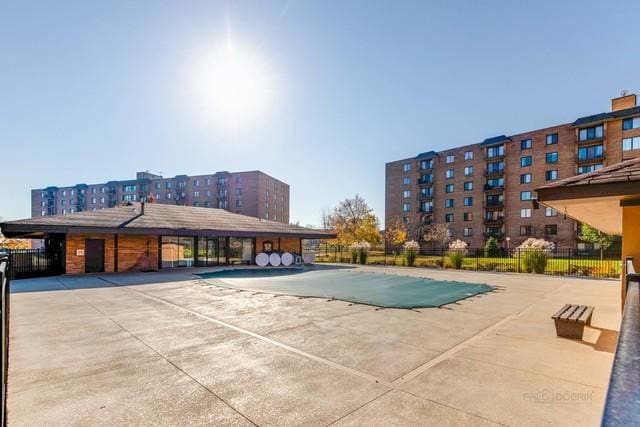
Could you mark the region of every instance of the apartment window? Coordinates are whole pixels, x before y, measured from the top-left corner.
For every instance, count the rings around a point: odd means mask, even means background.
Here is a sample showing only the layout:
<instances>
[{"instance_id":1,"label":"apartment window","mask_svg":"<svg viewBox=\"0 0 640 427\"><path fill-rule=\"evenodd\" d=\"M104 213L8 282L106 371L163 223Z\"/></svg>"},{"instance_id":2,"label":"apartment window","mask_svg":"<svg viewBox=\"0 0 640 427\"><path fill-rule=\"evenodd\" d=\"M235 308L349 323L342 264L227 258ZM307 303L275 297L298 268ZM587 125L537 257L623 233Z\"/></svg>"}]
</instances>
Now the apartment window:
<instances>
[{"instance_id":1,"label":"apartment window","mask_svg":"<svg viewBox=\"0 0 640 427\"><path fill-rule=\"evenodd\" d=\"M600 169L603 167L602 163L598 163L598 164L587 165L583 166L579 166L577 169L577 174L580 174L592 172Z\"/></svg>"},{"instance_id":2,"label":"apartment window","mask_svg":"<svg viewBox=\"0 0 640 427\"><path fill-rule=\"evenodd\" d=\"M63 206L66 204L66 200L62 199L60 203L62 207Z\"/></svg>"},{"instance_id":3,"label":"apartment window","mask_svg":"<svg viewBox=\"0 0 640 427\"><path fill-rule=\"evenodd\" d=\"M100 188L100 193L104 193L105 192L105 188L103 187Z\"/></svg>"},{"instance_id":4,"label":"apartment window","mask_svg":"<svg viewBox=\"0 0 640 427\"><path fill-rule=\"evenodd\" d=\"M198 192L200 191L194 191L193 193L193 197L198 198L200 193Z\"/></svg>"},{"instance_id":5,"label":"apartment window","mask_svg":"<svg viewBox=\"0 0 640 427\"><path fill-rule=\"evenodd\" d=\"M433 159L428 159L430 160L421 160L420 163L420 169L424 170L433 168Z\"/></svg>"},{"instance_id":6,"label":"apartment window","mask_svg":"<svg viewBox=\"0 0 640 427\"><path fill-rule=\"evenodd\" d=\"M240 188L236 188L235 191L235 195L242 195L242 189Z\"/></svg>"},{"instance_id":7,"label":"apartment window","mask_svg":"<svg viewBox=\"0 0 640 427\"><path fill-rule=\"evenodd\" d=\"M498 162L493 162L487 163L487 165L486 170L488 174L499 173L503 172L505 167L505 163L502 161L496 161Z\"/></svg>"},{"instance_id":8,"label":"apartment window","mask_svg":"<svg viewBox=\"0 0 640 427\"><path fill-rule=\"evenodd\" d=\"M594 145L596 146L583 147L579 148L578 153L578 161L585 161L599 159L603 158L604 154L604 150L603 145ZM639 142L640 143L640 138L638 138Z\"/></svg>"},{"instance_id":9,"label":"apartment window","mask_svg":"<svg viewBox=\"0 0 640 427\"><path fill-rule=\"evenodd\" d=\"M235 206L238 207L242 207L242 200L240 199L236 199L235 202Z\"/></svg>"},{"instance_id":10,"label":"apartment window","mask_svg":"<svg viewBox=\"0 0 640 427\"><path fill-rule=\"evenodd\" d=\"M454 169L447 169L445 173L445 178L449 179L454 177Z\"/></svg>"},{"instance_id":11,"label":"apartment window","mask_svg":"<svg viewBox=\"0 0 640 427\"><path fill-rule=\"evenodd\" d=\"M454 191L454 184L446 184L445 187L445 193L453 193Z\"/></svg>"},{"instance_id":12,"label":"apartment window","mask_svg":"<svg viewBox=\"0 0 640 427\"><path fill-rule=\"evenodd\" d=\"M431 201L427 201L422 203L420 208L421 212L432 212L433 210L433 202Z\"/></svg>"},{"instance_id":13,"label":"apartment window","mask_svg":"<svg viewBox=\"0 0 640 427\"><path fill-rule=\"evenodd\" d=\"M403 198L409 198L410 196L410 190L404 190L403 193Z\"/></svg>"},{"instance_id":14,"label":"apartment window","mask_svg":"<svg viewBox=\"0 0 640 427\"><path fill-rule=\"evenodd\" d=\"M126 192L135 192L136 190L136 185L134 184L132 185L124 185L123 187L123 191Z\"/></svg>"},{"instance_id":15,"label":"apartment window","mask_svg":"<svg viewBox=\"0 0 640 427\"><path fill-rule=\"evenodd\" d=\"M531 149L532 147L532 139L523 139L525 140L521 140L520 144L521 150Z\"/></svg>"},{"instance_id":16,"label":"apartment window","mask_svg":"<svg viewBox=\"0 0 640 427\"><path fill-rule=\"evenodd\" d=\"M473 229L470 227L465 227L463 230L463 235L466 237L471 237L473 234Z\"/></svg>"},{"instance_id":17,"label":"apartment window","mask_svg":"<svg viewBox=\"0 0 640 427\"><path fill-rule=\"evenodd\" d=\"M555 224L551 224L549 225L545 225L545 234L550 235L556 235L557 233L557 225Z\"/></svg>"},{"instance_id":18,"label":"apartment window","mask_svg":"<svg viewBox=\"0 0 640 427\"><path fill-rule=\"evenodd\" d=\"M546 207L545 210L545 216L548 217L553 217L557 216L557 212L555 209L548 207Z\"/></svg>"},{"instance_id":19,"label":"apartment window","mask_svg":"<svg viewBox=\"0 0 640 427\"><path fill-rule=\"evenodd\" d=\"M210 203L209 201L205 201L204 203L204 207L208 208L210 207Z\"/></svg>"},{"instance_id":20,"label":"apartment window","mask_svg":"<svg viewBox=\"0 0 640 427\"><path fill-rule=\"evenodd\" d=\"M172 187L172 182L166 182L166 186L165 184L166 189L171 189Z\"/></svg>"},{"instance_id":21,"label":"apartment window","mask_svg":"<svg viewBox=\"0 0 640 427\"><path fill-rule=\"evenodd\" d=\"M100 203L105 203L105 198L104 197L100 197Z\"/></svg>"},{"instance_id":22,"label":"apartment window","mask_svg":"<svg viewBox=\"0 0 640 427\"><path fill-rule=\"evenodd\" d=\"M558 144L558 134L556 133L552 134L550 134L546 136L546 145Z\"/></svg>"},{"instance_id":23,"label":"apartment window","mask_svg":"<svg viewBox=\"0 0 640 427\"><path fill-rule=\"evenodd\" d=\"M468 166L464 168L464 175L467 176L472 176L473 174L473 166Z\"/></svg>"},{"instance_id":24,"label":"apartment window","mask_svg":"<svg viewBox=\"0 0 640 427\"><path fill-rule=\"evenodd\" d=\"M486 186L488 189L504 187L504 178L500 177L501 178L496 178L488 179L486 182Z\"/></svg>"},{"instance_id":25,"label":"apartment window","mask_svg":"<svg viewBox=\"0 0 640 427\"><path fill-rule=\"evenodd\" d=\"M46 211L44 210L41 211L41 216L46 216Z\"/></svg>"},{"instance_id":26,"label":"apartment window","mask_svg":"<svg viewBox=\"0 0 640 427\"><path fill-rule=\"evenodd\" d=\"M640 137L634 137L632 138L624 138L622 141L622 147L623 151L629 151L633 150L640 149Z\"/></svg>"},{"instance_id":27,"label":"apartment window","mask_svg":"<svg viewBox=\"0 0 640 427\"><path fill-rule=\"evenodd\" d=\"M410 203L405 203L407 202L403 203L403 212L409 212L410 210Z\"/></svg>"},{"instance_id":28,"label":"apartment window","mask_svg":"<svg viewBox=\"0 0 640 427\"><path fill-rule=\"evenodd\" d=\"M532 214L532 209L528 208L524 208L520 210L520 218L531 218Z\"/></svg>"},{"instance_id":29,"label":"apartment window","mask_svg":"<svg viewBox=\"0 0 640 427\"><path fill-rule=\"evenodd\" d=\"M579 141L584 141L602 138L603 136L603 125L593 126L594 127L584 128L579 130Z\"/></svg>"},{"instance_id":30,"label":"apartment window","mask_svg":"<svg viewBox=\"0 0 640 427\"><path fill-rule=\"evenodd\" d=\"M640 128L640 117L636 117L632 118L624 119L622 123L622 130L628 130L638 128Z\"/></svg>"},{"instance_id":31,"label":"apartment window","mask_svg":"<svg viewBox=\"0 0 640 427\"><path fill-rule=\"evenodd\" d=\"M497 145L499 146L494 146L486 148L486 154L487 158L492 158L504 156L504 145Z\"/></svg>"},{"instance_id":32,"label":"apartment window","mask_svg":"<svg viewBox=\"0 0 640 427\"><path fill-rule=\"evenodd\" d=\"M155 199L158 200L160 199L161 195L160 193L155 193Z\"/></svg>"},{"instance_id":33,"label":"apartment window","mask_svg":"<svg viewBox=\"0 0 640 427\"><path fill-rule=\"evenodd\" d=\"M240 184L241 182L241 176L236 176L235 179L236 184Z\"/></svg>"},{"instance_id":34,"label":"apartment window","mask_svg":"<svg viewBox=\"0 0 640 427\"><path fill-rule=\"evenodd\" d=\"M472 191L473 189L473 182L471 181L467 181L463 183L463 187L464 191Z\"/></svg>"},{"instance_id":35,"label":"apartment window","mask_svg":"<svg viewBox=\"0 0 640 427\"><path fill-rule=\"evenodd\" d=\"M446 213L448 214L445 214L445 222L448 223L452 223L454 220L454 214L450 213Z\"/></svg>"},{"instance_id":36,"label":"apartment window","mask_svg":"<svg viewBox=\"0 0 640 427\"><path fill-rule=\"evenodd\" d=\"M530 225L526 225L524 226L520 226L520 236L529 236L532 234L531 231L531 227Z\"/></svg>"},{"instance_id":37,"label":"apartment window","mask_svg":"<svg viewBox=\"0 0 640 427\"><path fill-rule=\"evenodd\" d=\"M410 163L404 163L403 166L403 172L409 172L411 168L411 167Z\"/></svg>"},{"instance_id":38,"label":"apartment window","mask_svg":"<svg viewBox=\"0 0 640 427\"><path fill-rule=\"evenodd\" d=\"M75 190L71 189L73 190L70 190L70 195L73 196L75 195Z\"/></svg>"},{"instance_id":39,"label":"apartment window","mask_svg":"<svg viewBox=\"0 0 640 427\"><path fill-rule=\"evenodd\" d=\"M63 215L66 214L66 209L62 209L62 213Z\"/></svg>"},{"instance_id":40,"label":"apartment window","mask_svg":"<svg viewBox=\"0 0 640 427\"><path fill-rule=\"evenodd\" d=\"M403 177L403 185L409 185L410 183L410 178L408 177Z\"/></svg>"},{"instance_id":41,"label":"apartment window","mask_svg":"<svg viewBox=\"0 0 640 427\"><path fill-rule=\"evenodd\" d=\"M473 213L471 212L464 212L463 215L463 221L464 221L468 222L473 221Z\"/></svg>"},{"instance_id":42,"label":"apartment window","mask_svg":"<svg viewBox=\"0 0 640 427\"><path fill-rule=\"evenodd\" d=\"M123 200L126 201L132 202L133 201L137 201L137 195L135 194L126 194L124 195L123 196Z\"/></svg>"},{"instance_id":43,"label":"apartment window","mask_svg":"<svg viewBox=\"0 0 640 427\"><path fill-rule=\"evenodd\" d=\"M65 197L66 195L66 190L63 190L62 192L62 196Z\"/></svg>"},{"instance_id":44,"label":"apartment window","mask_svg":"<svg viewBox=\"0 0 640 427\"><path fill-rule=\"evenodd\" d=\"M91 204L96 204L97 200L95 197L92 197L91 200Z\"/></svg>"},{"instance_id":45,"label":"apartment window","mask_svg":"<svg viewBox=\"0 0 640 427\"><path fill-rule=\"evenodd\" d=\"M423 197L432 197L433 193L433 191L432 187L427 187L425 188L421 188L420 191L420 195Z\"/></svg>"},{"instance_id":46,"label":"apartment window","mask_svg":"<svg viewBox=\"0 0 640 427\"><path fill-rule=\"evenodd\" d=\"M547 181L551 181L559 179L558 178L558 170L547 170L545 173L545 178Z\"/></svg>"},{"instance_id":47,"label":"apartment window","mask_svg":"<svg viewBox=\"0 0 640 427\"><path fill-rule=\"evenodd\" d=\"M455 160L455 156L452 154L450 154L446 156L446 163L449 164L454 162Z\"/></svg>"},{"instance_id":48,"label":"apartment window","mask_svg":"<svg viewBox=\"0 0 640 427\"><path fill-rule=\"evenodd\" d=\"M172 194L170 193L166 193L166 199L170 200L171 198L172 200Z\"/></svg>"},{"instance_id":49,"label":"apartment window","mask_svg":"<svg viewBox=\"0 0 640 427\"><path fill-rule=\"evenodd\" d=\"M445 208L453 208L454 206L454 199L446 199L445 202Z\"/></svg>"},{"instance_id":50,"label":"apartment window","mask_svg":"<svg viewBox=\"0 0 640 427\"><path fill-rule=\"evenodd\" d=\"M520 158L520 166L523 167L527 167L532 165L532 156L524 156Z\"/></svg>"},{"instance_id":51,"label":"apartment window","mask_svg":"<svg viewBox=\"0 0 640 427\"><path fill-rule=\"evenodd\" d=\"M546 163L549 164L553 164L558 162L558 152L548 152L550 153L546 153L545 158Z\"/></svg>"},{"instance_id":52,"label":"apartment window","mask_svg":"<svg viewBox=\"0 0 640 427\"><path fill-rule=\"evenodd\" d=\"M473 204L473 197L464 197L463 202L464 206L472 206Z\"/></svg>"},{"instance_id":53,"label":"apartment window","mask_svg":"<svg viewBox=\"0 0 640 427\"><path fill-rule=\"evenodd\" d=\"M93 194L96 194L96 188L95 187L91 189L91 193Z\"/></svg>"},{"instance_id":54,"label":"apartment window","mask_svg":"<svg viewBox=\"0 0 640 427\"><path fill-rule=\"evenodd\" d=\"M526 174L521 174L520 177L520 183L523 184L530 184L532 181L532 174L528 173Z\"/></svg>"},{"instance_id":55,"label":"apartment window","mask_svg":"<svg viewBox=\"0 0 640 427\"><path fill-rule=\"evenodd\" d=\"M473 151L465 151L464 154L464 159L467 160L472 160L473 158Z\"/></svg>"},{"instance_id":56,"label":"apartment window","mask_svg":"<svg viewBox=\"0 0 640 427\"><path fill-rule=\"evenodd\" d=\"M527 201L531 200L532 196L532 192L530 191L521 191L520 194L520 200L523 201Z\"/></svg>"}]
</instances>

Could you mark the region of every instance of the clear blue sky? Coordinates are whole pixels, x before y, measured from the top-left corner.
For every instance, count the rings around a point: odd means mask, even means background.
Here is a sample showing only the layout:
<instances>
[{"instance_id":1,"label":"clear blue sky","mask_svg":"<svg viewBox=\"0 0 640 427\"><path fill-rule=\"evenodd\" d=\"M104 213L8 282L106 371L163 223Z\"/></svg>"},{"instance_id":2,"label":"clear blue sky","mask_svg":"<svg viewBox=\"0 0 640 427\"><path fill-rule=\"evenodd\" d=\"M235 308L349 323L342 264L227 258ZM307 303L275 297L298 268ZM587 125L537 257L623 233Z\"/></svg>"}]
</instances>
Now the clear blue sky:
<instances>
[{"instance_id":1,"label":"clear blue sky","mask_svg":"<svg viewBox=\"0 0 640 427\"><path fill-rule=\"evenodd\" d=\"M0 215L7 220L30 216L30 188L130 178L139 170L162 171L165 176L210 173L219 170L263 170L291 184L291 219L306 224L319 223L320 210L358 192L384 217L384 163L421 152L477 142L489 136L513 133L570 121L579 116L608 110L610 99L623 89L640 90L640 2L534 1L438 1L400 2L350 1L279 1L248 2L214 1L189 2L125 1L5 2L0 9L0 201ZM203 47L220 44L230 34L268 67L273 83L267 118L230 130L202 117L187 87L190 67Z\"/></svg>"}]
</instances>

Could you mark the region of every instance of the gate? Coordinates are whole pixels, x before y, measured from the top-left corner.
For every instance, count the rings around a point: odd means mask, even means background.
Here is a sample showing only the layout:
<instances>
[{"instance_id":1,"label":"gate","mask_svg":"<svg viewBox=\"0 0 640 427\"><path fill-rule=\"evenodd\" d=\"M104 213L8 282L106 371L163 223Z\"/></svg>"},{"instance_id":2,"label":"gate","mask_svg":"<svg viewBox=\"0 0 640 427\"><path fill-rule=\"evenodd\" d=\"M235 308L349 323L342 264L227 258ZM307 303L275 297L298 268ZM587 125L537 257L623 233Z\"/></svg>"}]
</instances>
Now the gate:
<instances>
[{"instance_id":1,"label":"gate","mask_svg":"<svg viewBox=\"0 0 640 427\"><path fill-rule=\"evenodd\" d=\"M44 248L36 249L21 249L9 250L8 254L10 262L9 279L18 279L58 275L64 273L64 241L56 239L57 240L46 240Z\"/></svg>"}]
</instances>

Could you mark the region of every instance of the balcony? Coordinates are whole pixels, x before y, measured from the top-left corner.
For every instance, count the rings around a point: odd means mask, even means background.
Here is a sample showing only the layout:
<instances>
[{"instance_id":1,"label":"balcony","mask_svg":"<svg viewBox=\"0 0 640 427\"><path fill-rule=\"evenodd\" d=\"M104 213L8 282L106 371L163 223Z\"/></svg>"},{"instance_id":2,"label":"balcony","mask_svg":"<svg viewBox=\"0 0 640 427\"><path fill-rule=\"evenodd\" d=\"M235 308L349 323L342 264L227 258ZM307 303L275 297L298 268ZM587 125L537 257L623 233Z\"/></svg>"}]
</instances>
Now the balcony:
<instances>
[{"instance_id":1,"label":"balcony","mask_svg":"<svg viewBox=\"0 0 640 427\"><path fill-rule=\"evenodd\" d=\"M500 176L504 175L504 169L506 168L494 168L490 169L486 169L484 173L484 176L487 177L493 177Z\"/></svg>"},{"instance_id":2,"label":"balcony","mask_svg":"<svg viewBox=\"0 0 640 427\"><path fill-rule=\"evenodd\" d=\"M418 213L433 213L433 207L426 208L420 207L418 207L417 210Z\"/></svg>"},{"instance_id":3,"label":"balcony","mask_svg":"<svg viewBox=\"0 0 640 427\"><path fill-rule=\"evenodd\" d=\"M500 192L504 191L504 185L493 185L485 184L484 186L484 190L485 192L494 191L500 191Z\"/></svg>"},{"instance_id":4,"label":"balcony","mask_svg":"<svg viewBox=\"0 0 640 427\"><path fill-rule=\"evenodd\" d=\"M504 217L492 218L486 218L485 216L484 221L484 223L488 225L502 225L504 222Z\"/></svg>"},{"instance_id":5,"label":"balcony","mask_svg":"<svg viewBox=\"0 0 640 427\"><path fill-rule=\"evenodd\" d=\"M576 162L578 163L582 163L595 162L603 160L605 158L604 154L599 154L601 155L584 156L580 156L580 155L576 156Z\"/></svg>"},{"instance_id":6,"label":"balcony","mask_svg":"<svg viewBox=\"0 0 640 427\"><path fill-rule=\"evenodd\" d=\"M504 237L504 232L485 232L487 233L483 233L483 237L486 239L493 237L499 240L502 240Z\"/></svg>"},{"instance_id":7,"label":"balcony","mask_svg":"<svg viewBox=\"0 0 640 427\"><path fill-rule=\"evenodd\" d=\"M420 185L431 185L433 184L433 180L432 179L426 180L422 178L418 178L417 180L417 184Z\"/></svg>"},{"instance_id":8,"label":"balcony","mask_svg":"<svg viewBox=\"0 0 640 427\"><path fill-rule=\"evenodd\" d=\"M502 153L500 154L489 155L485 154L484 159L486 161L500 161L504 159L506 154Z\"/></svg>"},{"instance_id":9,"label":"balcony","mask_svg":"<svg viewBox=\"0 0 640 427\"><path fill-rule=\"evenodd\" d=\"M482 206L486 209L492 209L503 208L504 206L504 201L502 200L493 200L489 201L485 201Z\"/></svg>"},{"instance_id":10,"label":"balcony","mask_svg":"<svg viewBox=\"0 0 640 427\"><path fill-rule=\"evenodd\" d=\"M425 201L432 200L434 196L432 195L434 194L428 194L418 193L417 199L421 201Z\"/></svg>"}]
</instances>

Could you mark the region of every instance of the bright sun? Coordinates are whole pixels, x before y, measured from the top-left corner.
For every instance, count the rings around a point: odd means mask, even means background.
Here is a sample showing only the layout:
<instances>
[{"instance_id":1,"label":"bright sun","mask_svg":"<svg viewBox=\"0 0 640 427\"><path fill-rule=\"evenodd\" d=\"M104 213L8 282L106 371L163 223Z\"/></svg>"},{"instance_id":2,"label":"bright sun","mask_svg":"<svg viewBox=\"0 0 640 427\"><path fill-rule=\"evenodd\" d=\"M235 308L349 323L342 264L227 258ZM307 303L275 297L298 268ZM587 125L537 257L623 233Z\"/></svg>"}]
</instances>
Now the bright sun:
<instances>
[{"instance_id":1,"label":"bright sun","mask_svg":"<svg viewBox=\"0 0 640 427\"><path fill-rule=\"evenodd\" d=\"M194 76L190 79L197 108L205 115L205 119L213 121L216 125L235 128L251 125L264 118L269 111L272 102L273 80L271 73L266 64L260 61L258 56L247 49L234 45L228 40L224 47L210 51L199 56L198 63L194 69Z\"/></svg>"}]
</instances>

